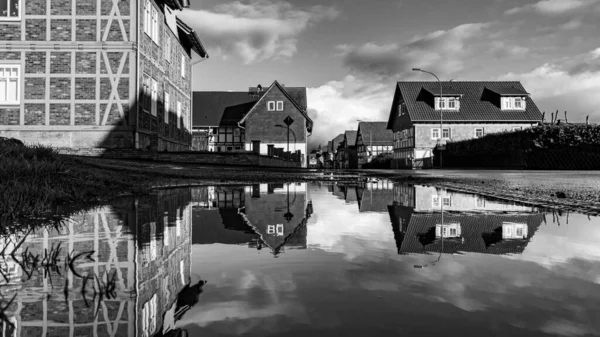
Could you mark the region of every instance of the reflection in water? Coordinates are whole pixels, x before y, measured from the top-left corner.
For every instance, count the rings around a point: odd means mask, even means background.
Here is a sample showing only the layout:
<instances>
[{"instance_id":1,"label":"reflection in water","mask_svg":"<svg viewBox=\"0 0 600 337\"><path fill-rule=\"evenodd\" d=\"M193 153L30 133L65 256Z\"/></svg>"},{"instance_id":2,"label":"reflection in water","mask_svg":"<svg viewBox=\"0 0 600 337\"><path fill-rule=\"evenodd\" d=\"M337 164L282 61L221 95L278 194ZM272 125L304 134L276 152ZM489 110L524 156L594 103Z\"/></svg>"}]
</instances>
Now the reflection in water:
<instances>
[{"instance_id":1,"label":"reflection in water","mask_svg":"<svg viewBox=\"0 0 600 337\"><path fill-rule=\"evenodd\" d=\"M243 336L409 335L467 335L478 334L512 336L550 335L575 336L600 334L600 324L592 318L599 301L600 253L595 247L600 234L599 220L571 214L571 227L558 227L564 216L550 221L541 209L427 187L394 184L384 180L357 184L303 184L296 190L290 185L289 212L295 215L288 221L284 215L288 212L287 185L259 185L243 187L200 188L195 191L193 226L193 271L210 276L202 303L191 310L178 325L197 335ZM248 248L267 248L274 253L288 251L278 259L269 259L263 254L248 254Z\"/></svg>"},{"instance_id":2,"label":"reflection in water","mask_svg":"<svg viewBox=\"0 0 600 337\"><path fill-rule=\"evenodd\" d=\"M306 224L312 213L312 205L307 194L307 183L292 183L290 184L261 184L243 187L202 187L194 189L194 222L202 225L195 226L193 233L193 244L209 244L213 243L230 244L246 244L250 247L259 250L267 247L275 258L286 249L306 249Z\"/></svg>"},{"instance_id":3,"label":"reflection in water","mask_svg":"<svg viewBox=\"0 0 600 337\"><path fill-rule=\"evenodd\" d=\"M241 335L250 336L311 335L421 335L474 334L517 336L546 335L576 336L600 335L600 322L594 319L600 295L600 220L576 214L548 216L540 209L427 187L395 184L383 180L356 184L270 184L172 189L141 198L126 198L69 219L63 227L42 229L29 233L14 233L0 237L0 316L2 336L114 336Z\"/></svg>"},{"instance_id":4,"label":"reflection in water","mask_svg":"<svg viewBox=\"0 0 600 337\"><path fill-rule=\"evenodd\" d=\"M189 299L192 293L200 294L203 284L190 286L190 270L191 190L187 188L160 191L148 197L134 199L125 198L105 207L100 207L80 215L73 216L56 228L40 229L30 233L17 233L0 238L0 268L4 277L0 278L0 289L2 297L3 336L157 336L174 329L175 320L196 303Z\"/></svg>"}]
</instances>

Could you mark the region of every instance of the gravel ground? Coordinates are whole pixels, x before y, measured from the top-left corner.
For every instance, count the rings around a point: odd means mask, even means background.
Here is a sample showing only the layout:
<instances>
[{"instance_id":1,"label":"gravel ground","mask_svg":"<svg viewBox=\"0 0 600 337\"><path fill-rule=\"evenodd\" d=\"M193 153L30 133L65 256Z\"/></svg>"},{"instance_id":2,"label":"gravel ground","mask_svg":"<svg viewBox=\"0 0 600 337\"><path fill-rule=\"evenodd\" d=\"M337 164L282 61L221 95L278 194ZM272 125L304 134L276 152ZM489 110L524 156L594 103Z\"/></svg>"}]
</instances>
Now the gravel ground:
<instances>
[{"instance_id":1,"label":"gravel ground","mask_svg":"<svg viewBox=\"0 0 600 337\"><path fill-rule=\"evenodd\" d=\"M144 172L159 174L162 178L153 186L158 188L191 185L235 185L260 182L315 181L334 181L352 183L374 178L387 179L398 182L438 186L461 192L471 193L543 207L581 212L593 215L600 215L600 171L505 171L455 170L336 170L274 169L188 164L96 158L82 158L89 164L103 168L109 168L121 172Z\"/></svg>"}]
</instances>

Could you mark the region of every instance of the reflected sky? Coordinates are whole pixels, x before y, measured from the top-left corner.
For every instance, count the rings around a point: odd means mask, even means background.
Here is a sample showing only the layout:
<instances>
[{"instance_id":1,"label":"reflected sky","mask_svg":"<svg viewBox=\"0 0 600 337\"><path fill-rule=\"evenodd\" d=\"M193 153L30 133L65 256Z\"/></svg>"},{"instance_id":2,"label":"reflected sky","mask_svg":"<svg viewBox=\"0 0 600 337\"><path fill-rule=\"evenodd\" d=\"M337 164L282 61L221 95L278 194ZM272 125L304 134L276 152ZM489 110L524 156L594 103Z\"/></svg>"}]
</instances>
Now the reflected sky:
<instances>
[{"instance_id":1,"label":"reflected sky","mask_svg":"<svg viewBox=\"0 0 600 337\"><path fill-rule=\"evenodd\" d=\"M445 335L544 336L575 336L600 335L600 323L595 319L600 310L600 219L577 214L553 214L537 208L504 203L475 196L448 192L422 186L403 186L382 181L355 186L301 184L302 204L306 230L296 232L289 249L282 249L275 259L272 250L258 247L270 233L256 231L246 239L227 241L226 235L194 244L191 250L192 278L208 280L202 299L178 324L193 335L212 336L299 336L403 334L418 335ZM207 228L224 228L231 217L205 216L219 209L214 192L203 191L193 212L193 234L198 237ZM285 207L286 199L285 186L276 187L258 186L262 198L279 198ZM252 188L244 187L244 203L232 207L241 212L259 198L252 198ZM260 213L244 214L242 223L269 222L268 217ZM262 207L263 214L283 211Z\"/></svg>"}]
</instances>

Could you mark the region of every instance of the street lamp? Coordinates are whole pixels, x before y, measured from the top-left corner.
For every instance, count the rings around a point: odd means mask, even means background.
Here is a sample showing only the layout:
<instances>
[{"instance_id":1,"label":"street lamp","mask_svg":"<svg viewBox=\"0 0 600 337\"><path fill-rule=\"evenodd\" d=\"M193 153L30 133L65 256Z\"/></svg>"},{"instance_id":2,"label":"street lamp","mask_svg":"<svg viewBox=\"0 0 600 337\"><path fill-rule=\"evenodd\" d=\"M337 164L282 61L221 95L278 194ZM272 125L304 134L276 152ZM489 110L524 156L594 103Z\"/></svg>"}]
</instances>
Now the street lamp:
<instances>
[{"instance_id":1,"label":"street lamp","mask_svg":"<svg viewBox=\"0 0 600 337\"><path fill-rule=\"evenodd\" d=\"M373 150L372 145L372 127L373 126L369 125L369 130L370 138L369 136L370 142L369 147L370 149L371 154ZM356 121L365 123L369 123L366 121L357 119ZM367 152L369 152L368 150ZM363 145L364 147L364 144Z\"/></svg>"},{"instance_id":2,"label":"street lamp","mask_svg":"<svg viewBox=\"0 0 600 337\"><path fill-rule=\"evenodd\" d=\"M438 76L431 72L424 70L420 68L414 68L411 70L420 72L427 73L435 77L439 83L440 89L440 129L439 140L438 144L440 147L440 168L444 167L443 166L442 155L443 128L443 106L442 102L443 98L443 92L442 85L441 81Z\"/></svg>"},{"instance_id":3,"label":"street lamp","mask_svg":"<svg viewBox=\"0 0 600 337\"><path fill-rule=\"evenodd\" d=\"M438 258L434 261L431 262L424 265L415 265L412 267L416 268L420 268L419 269L428 267L430 265L434 265L441 260L442 255L443 251L444 239L443 232L444 234L444 219L443 202L441 194L441 189L438 189L437 193L438 195L438 201L440 202L441 212L441 226L440 231L441 241L441 245L439 254Z\"/></svg>"}]
</instances>

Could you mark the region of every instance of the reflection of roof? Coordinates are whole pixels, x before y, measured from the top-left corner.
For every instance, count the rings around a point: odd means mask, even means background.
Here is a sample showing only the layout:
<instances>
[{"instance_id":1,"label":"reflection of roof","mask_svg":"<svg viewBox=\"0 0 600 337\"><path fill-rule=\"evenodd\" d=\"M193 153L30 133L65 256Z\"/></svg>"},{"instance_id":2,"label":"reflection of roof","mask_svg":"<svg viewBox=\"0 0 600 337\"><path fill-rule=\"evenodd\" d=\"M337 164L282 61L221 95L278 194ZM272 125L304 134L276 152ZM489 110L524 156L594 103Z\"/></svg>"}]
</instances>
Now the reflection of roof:
<instances>
[{"instance_id":1,"label":"reflection of roof","mask_svg":"<svg viewBox=\"0 0 600 337\"><path fill-rule=\"evenodd\" d=\"M451 82L442 82L444 87L450 87L463 95L460 101L460 109L456 111L444 110L443 115L443 121L486 121L539 122L542 118L542 114L532 100L528 99L525 111L501 109L499 96L516 94L527 95L524 88L519 81L504 82L484 81L475 82L465 81L455 81ZM436 82L397 82L398 87L406 105L407 111L411 121L415 122L440 121L440 111L434 110L433 95L426 88L435 88ZM394 116L390 115L390 122Z\"/></svg>"},{"instance_id":2,"label":"reflection of roof","mask_svg":"<svg viewBox=\"0 0 600 337\"><path fill-rule=\"evenodd\" d=\"M475 252L489 254L521 254L543 221L543 214L539 213L533 214L444 214L444 224L457 223L461 226L463 240L455 238L443 239L443 253ZM417 253L438 252L442 249L441 239L435 237L435 226L441 223L441 213L413 213L410 217L403 240L400 245L400 253ZM528 225L528 239L512 240L498 240L490 245L486 237L503 226L504 222L523 223Z\"/></svg>"},{"instance_id":3,"label":"reflection of roof","mask_svg":"<svg viewBox=\"0 0 600 337\"><path fill-rule=\"evenodd\" d=\"M370 144L383 145L393 145L393 133L391 130L387 130L387 122L360 122L358 128L364 145Z\"/></svg>"},{"instance_id":4,"label":"reflection of roof","mask_svg":"<svg viewBox=\"0 0 600 337\"><path fill-rule=\"evenodd\" d=\"M252 229L245 224L242 217L237 213L237 209L228 208L208 210L193 208L192 237L192 244L212 244L216 243L227 244L243 244L258 239L258 236L254 233Z\"/></svg>"}]
</instances>

